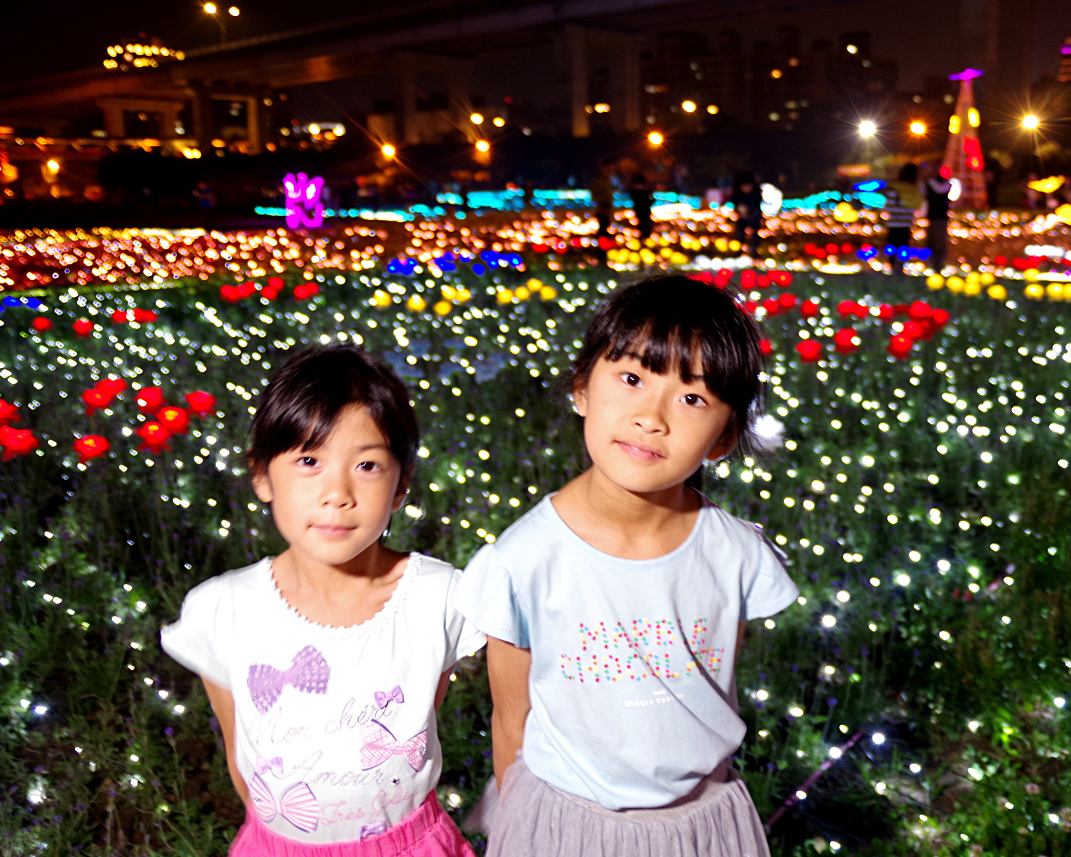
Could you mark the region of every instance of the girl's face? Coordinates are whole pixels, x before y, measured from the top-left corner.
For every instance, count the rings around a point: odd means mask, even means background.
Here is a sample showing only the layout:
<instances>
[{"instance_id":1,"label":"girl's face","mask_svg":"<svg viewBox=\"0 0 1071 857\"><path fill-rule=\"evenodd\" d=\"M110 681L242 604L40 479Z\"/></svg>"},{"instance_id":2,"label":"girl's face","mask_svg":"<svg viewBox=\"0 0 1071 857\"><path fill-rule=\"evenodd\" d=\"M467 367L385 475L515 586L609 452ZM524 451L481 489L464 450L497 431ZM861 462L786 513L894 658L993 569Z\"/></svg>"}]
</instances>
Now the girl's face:
<instances>
[{"instance_id":1,"label":"girl's face","mask_svg":"<svg viewBox=\"0 0 1071 857\"><path fill-rule=\"evenodd\" d=\"M270 503L275 524L290 547L288 552L300 569L331 567L344 570L356 569L359 565L358 558L371 546L375 545L388 525L391 514L401 506L408 486L399 463L391 452L387 441L366 408L354 405L343 409L324 443L314 450L292 449L275 457L269 464L266 472L253 479L254 491L262 502Z\"/></svg>"},{"instance_id":2,"label":"girl's face","mask_svg":"<svg viewBox=\"0 0 1071 857\"><path fill-rule=\"evenodd\" d=\"M574 402L584 421L585 442L597 476L628 492L648 495L678 489L706 458L717 459L731 451L737 438L727 429L733 410L709 390L701 377L685 383L675 369L663 375L644 368L637 355L627 355L612 363L603 356L595 365L586 383L574 390Z\"/></svg>"}]
</instances>

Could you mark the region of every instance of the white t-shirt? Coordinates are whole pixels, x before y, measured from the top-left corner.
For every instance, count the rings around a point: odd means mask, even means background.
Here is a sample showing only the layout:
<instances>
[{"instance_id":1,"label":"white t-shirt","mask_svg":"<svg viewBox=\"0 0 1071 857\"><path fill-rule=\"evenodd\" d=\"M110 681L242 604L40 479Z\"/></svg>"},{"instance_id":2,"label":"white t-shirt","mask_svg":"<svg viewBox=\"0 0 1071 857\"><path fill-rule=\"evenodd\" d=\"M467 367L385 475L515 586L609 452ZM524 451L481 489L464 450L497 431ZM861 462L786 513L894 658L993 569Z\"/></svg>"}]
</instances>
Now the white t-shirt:
<instances>
[{"instance_id":1,"label":"white t-shirt","mask_svg":"<svg viewBox=\"0 0 1071 857\"><path fill-rule=\"evenodd\" d=\"M162 647L183 665L232 693L235 705L235 748L238 770L249 787L251 806L274 833L305 843L350 842L387 830L415 810L436 784L442 766L433 699L442 673L484 645L485 637L447 604L461 573L444 562L413 553L392 595L378 614L358 626L326 627L305 619L285 601L273 578L270 558L207 580L187 593L178 622L161 629Z\"/></svg>"},{"instance_id":2,"label":"white t-shirt","mask_svg":"<svg viewBox=\"0 0 1071 857\"><path fill-rule=\"evenodd\" d=\"M704 498L693 530L680 546L662 557L644 560L621 559L596 550L568 528L547 497L471 560L453 597L456 608L488 635L531 650L530 703L523 744L525 764L540 778L561 790L614 809L664 806L687 794L738 747L746 731L737 709L733 670L738 622L779 613L796 599L798 590L785 571L778 553L755 526L739 520Z\"/></svg>"}]
</instances>

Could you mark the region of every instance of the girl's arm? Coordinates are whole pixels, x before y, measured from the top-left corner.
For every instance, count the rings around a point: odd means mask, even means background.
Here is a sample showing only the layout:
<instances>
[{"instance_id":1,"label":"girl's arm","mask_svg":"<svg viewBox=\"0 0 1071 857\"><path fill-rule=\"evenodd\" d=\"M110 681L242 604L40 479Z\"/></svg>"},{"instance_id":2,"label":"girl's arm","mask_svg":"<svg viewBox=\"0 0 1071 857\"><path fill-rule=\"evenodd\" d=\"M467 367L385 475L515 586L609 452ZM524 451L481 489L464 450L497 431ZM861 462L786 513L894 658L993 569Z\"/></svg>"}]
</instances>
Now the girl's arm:
<instances>
[{"instance_id":1,"label":"girl's arm","mask_svg":"<svg viewBox=\"0 0 1071 857\"><path fill-rule=\"evenodd\" d=\"M435 709L438 710L443 702L448 691L451 677L453 673L453 668L442 674L436 691L434 703Z\"/></svg>"},{"instance_id":2,"label":"girl's arm","mask_svg":"<svg viewBox=\"0 0 1071 857\"><path fill-rule=\"evenodd\" d=\"M233 783L244 804L248 804L248 789L244 780L238 771L235 750L235 719L234 700L230 691L215 684L203 676L200 676L223 734L228 768Z\"/></svg>"},{"instance_id":3,"label":"girl's arm","mask_svg":"<svg viewBox=\"0 0 1071 857\"><path fill-rule=\"evenodd\" d=\"M500 790L508 769L515 761L517 752L522 748L525 722L530 709L528 686L531 658L530 650L516 647L509 643L489 636L487 644L487 662L493 706L492 719L493 762L496 781Z\"/></svg>"},{"instance_id":4,"label":"girl's arm","mask_svg":"<svg viewBox=\"0 0 1071 857\"><path fill-rule=\"evenodd\" d=\"M734 656L734 670L744 643L746 627L746 622L738 622L738 630L735 653Z\"/></svg>"}]
</instances>

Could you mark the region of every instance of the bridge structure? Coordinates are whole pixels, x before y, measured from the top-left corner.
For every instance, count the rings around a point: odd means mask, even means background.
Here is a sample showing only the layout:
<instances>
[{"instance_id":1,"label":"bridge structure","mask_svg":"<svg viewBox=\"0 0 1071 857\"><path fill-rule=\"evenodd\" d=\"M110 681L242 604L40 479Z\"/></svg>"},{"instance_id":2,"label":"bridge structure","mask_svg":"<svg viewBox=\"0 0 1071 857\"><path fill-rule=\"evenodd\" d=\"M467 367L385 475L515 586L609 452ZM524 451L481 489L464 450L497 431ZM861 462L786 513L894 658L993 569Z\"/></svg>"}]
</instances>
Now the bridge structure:
<instances>
[{"instance_id":1,"label":"bridge structure","mask_svg":"<svg viewBox=\"0 0 1071 857\"><path fill-rule=\"evenodd\" d=\"M57 136L72 116L102 115L96 142L128 139L132 116L153 115L162 142L208 149L220 136L216 115L221 101L244 116L243 148L253 154L262 151L271 137L271 108L278 92L302 86L387 75L392 93L394 142L419 142L417 80L432 77L449 99L450 119L460 125L468 114L474 59L484 52L551 44L567 69L571 132L579 138L590 135L589 56L594 48L611 60L610 77L614 104L613 129L617 132L642 128L638 39L645 33L723 16L740 2L734 0L564 0L427 0L363 14L344 20L186 51L184 58L124 72L99 68L75 71L0 88L0 126L44 128L45 136Z\"/></svg>"}]
</instances>

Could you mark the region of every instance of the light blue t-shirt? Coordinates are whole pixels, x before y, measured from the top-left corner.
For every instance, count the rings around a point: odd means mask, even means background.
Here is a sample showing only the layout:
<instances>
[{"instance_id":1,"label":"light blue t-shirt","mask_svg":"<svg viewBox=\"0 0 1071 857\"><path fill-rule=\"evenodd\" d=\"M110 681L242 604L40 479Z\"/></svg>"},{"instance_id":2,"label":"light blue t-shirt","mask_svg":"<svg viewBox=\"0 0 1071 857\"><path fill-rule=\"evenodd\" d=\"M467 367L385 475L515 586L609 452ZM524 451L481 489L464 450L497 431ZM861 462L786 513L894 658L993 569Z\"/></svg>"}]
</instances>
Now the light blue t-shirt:
<instances>
[{"instance_id":1,"label":"light blue t-shirt","mask_svg":"<svg viewBox=\"0 0 1071 857\"><path fill-rule=\"evenodd\" d=\"M678 548L659 558L643 560L620 559L593 548L567 527L547 497L471 560L453 596L455 608L488 635L531 650L530 703L523 744L525 763L536 775L558 789L614 809L664 806L687 794L738 747L747 729L738 715L733 674L738 622L777 614L795 600L799 591L785 571L778 553L755 526L738 519L704 498L693 531Z\"/></svg>"}]
</instances>

